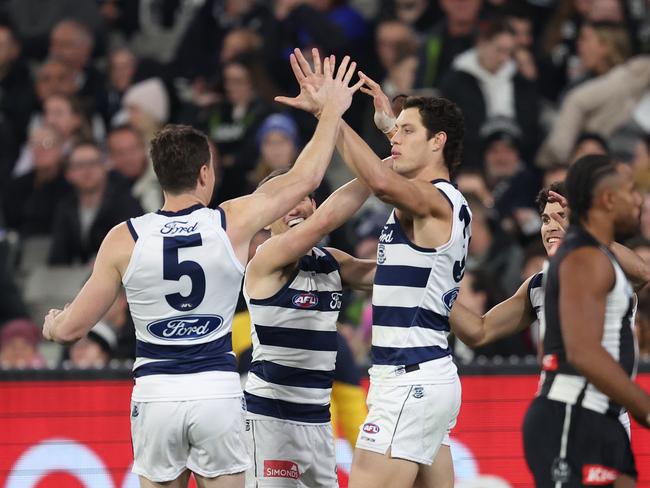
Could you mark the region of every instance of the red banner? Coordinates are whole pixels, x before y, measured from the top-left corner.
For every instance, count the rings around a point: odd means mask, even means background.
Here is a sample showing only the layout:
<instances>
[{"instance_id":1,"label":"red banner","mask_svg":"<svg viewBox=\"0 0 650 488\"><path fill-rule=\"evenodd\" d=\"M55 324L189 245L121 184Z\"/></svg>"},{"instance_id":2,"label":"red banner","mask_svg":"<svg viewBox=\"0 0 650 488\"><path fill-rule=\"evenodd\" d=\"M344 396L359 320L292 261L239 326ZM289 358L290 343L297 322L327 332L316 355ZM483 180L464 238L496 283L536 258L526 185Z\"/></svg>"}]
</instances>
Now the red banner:
<instances>
[{"instance_id":1,"label":"red banner","mask_svg":"<svg viewBox=\"0 0 650 488\"><path fill-rule=\"evenodd\" d=\"M130 472L132 457L130 438L129 402L132 385L131 381L42 381L0 382L0 488L138 488L138 478ZM521 427L524 414L536 389L537 376L462 376L463 402L457 426L452 435L452 449L458 484L481 477L487 482L472 486L488 486L487 479L493 482L490 486L532 487L532 481L523 458ZM633 424L632 442L640 475L639 487L650 488L650 432ZM346 479L345 470L349 468L351 450L345 441L339 439L337 446L343 487ZM650 391L650 374L642 374L638 379L645 390Z\"/></svg>"}]
</instances>

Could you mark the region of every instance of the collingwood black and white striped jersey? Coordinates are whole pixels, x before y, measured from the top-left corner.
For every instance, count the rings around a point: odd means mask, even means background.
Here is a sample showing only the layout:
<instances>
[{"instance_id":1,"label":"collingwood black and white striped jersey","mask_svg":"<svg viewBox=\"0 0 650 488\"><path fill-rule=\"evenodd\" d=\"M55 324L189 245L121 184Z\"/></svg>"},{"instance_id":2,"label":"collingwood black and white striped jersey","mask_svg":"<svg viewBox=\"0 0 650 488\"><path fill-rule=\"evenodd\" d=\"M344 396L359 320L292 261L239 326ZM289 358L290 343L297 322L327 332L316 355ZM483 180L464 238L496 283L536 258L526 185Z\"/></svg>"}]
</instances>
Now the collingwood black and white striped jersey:
<instances>
[{"instance_id":1,"label":"collingwood black and white striped jersey","mask_svg":"<svg viewBox=\"0 0 650 488\"><path fill-rule=\"evenodd\" d=\"M565 349L562 337L559 310L559 292L562 285L559 281L559 267L564 258L572 252L582 247L591 246L599 248L609 259L615 272L615 283L607 297L602 341L602 345L627 373L631 378L636 374L637 352L633 330L633 319L636 302L633 290L621 267L612 253L585 230L578 226L571 226L561 247L551 260L546 279L545 292L545 303L542 327L545 331L544 338L544 352L542 380L539 395L558 401L573 405L578 405L597 412L617 415L621 414L621 408L591 384L567 362Z\"/></svg>"}]
</instances>

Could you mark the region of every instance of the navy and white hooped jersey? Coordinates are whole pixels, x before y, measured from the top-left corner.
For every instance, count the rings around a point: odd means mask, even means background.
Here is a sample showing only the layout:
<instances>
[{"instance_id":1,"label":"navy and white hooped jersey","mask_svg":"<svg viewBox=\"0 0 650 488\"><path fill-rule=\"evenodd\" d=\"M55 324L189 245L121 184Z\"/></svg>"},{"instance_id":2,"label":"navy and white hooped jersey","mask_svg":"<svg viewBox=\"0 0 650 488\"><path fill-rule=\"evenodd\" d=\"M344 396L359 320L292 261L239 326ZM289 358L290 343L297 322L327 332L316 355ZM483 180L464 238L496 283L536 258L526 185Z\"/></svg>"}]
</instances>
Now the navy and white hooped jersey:
<instances>
[{"instance_id":1,"label":"navy and white hooped jersey","mask_svg":"<svg viewBox=\"0 0 650 488\"><path fill-rule=\"evenodd\" d=\"M232 347L231 333L232 321L244 271L225 232L226 224L224 212L197 205L178 212L159 211L128 220L127 224L136 243L123 280L136 332L136 359L133 369L135 380L133 399L139 401L192 400L206 398L225 398L242 394Z\"/></svg>"},{"instance_id":2,"label":"navy and white hooped jersey","mask_svg":"<svg viewBox=\"0 0 650 488\"><path fill-rule=\"evenodd\" d=\"M380 235L377 256L377 267L373 290L372 366L370 373L372 380L403 384L425 381L429 383L453 381L458 373L452 360L447 338L450 332L449 315L463 277L471 233L471 212L465 198L452 184L445 180L435 180L433 183L449 202L452 208L452 220L450 240L436 249L422 248L411 242L403 230L393 209ZM420 371L403 375L407 366L419 365Z\"/></svg>"},{"instance_id":3,"label":"navy and white hooped jersey","mask_svg":"<svg viewBox=\"0 0 650 488\"><path fill-rule=\"evenodd\" d=\"M253 357L245 388L245 395L249 418L272 418L301 423L322 424L330 421L330 398L337 354L337 329L336 324L341 305L342 287L338 262L329 252L321 248L313 248L310 255L303 256L293 277L272 297L265 299L253 299L244 291L251 318Z\"/></svg>"},{"instance_id":4,"label":"navy and white hooped jersey","mask_svg":"<svg viewBox=\"0 0 650 488\"><path fill-rule=\"evenodd\" d=\"M638 352L633 329L636 300L633 290L624 272L612 253L583 228L579 226L571 226L568 231L561 247L552 259L546 276L544 318L545 327L543 369L539 394L550 399L573 405L578 405L597 412L617 416L622 412L622 408L591 384L567 361L562 332L559 307L560 282L559 277L559 269L561 261L571 252L583 247L596 247L608 257L615 273L615 284L607 295L601 345L620 365L631 378L636 374Z\"/></svg>"},{"instance_id":5,"label":"navy and white hooped jersey","mask_svg":"<svg viewBox=\"0 0 650 488\"><path fill-rule=\"evenodd\" d=\"M540 348L541 346L544 334L543 324L544 304L544 270L548 267L547 261L543 270L533 275L529 282L527 289L527 296L536 318L530 326L532 332L533 340L536 340Z\"/></svg>"}]
</instances>

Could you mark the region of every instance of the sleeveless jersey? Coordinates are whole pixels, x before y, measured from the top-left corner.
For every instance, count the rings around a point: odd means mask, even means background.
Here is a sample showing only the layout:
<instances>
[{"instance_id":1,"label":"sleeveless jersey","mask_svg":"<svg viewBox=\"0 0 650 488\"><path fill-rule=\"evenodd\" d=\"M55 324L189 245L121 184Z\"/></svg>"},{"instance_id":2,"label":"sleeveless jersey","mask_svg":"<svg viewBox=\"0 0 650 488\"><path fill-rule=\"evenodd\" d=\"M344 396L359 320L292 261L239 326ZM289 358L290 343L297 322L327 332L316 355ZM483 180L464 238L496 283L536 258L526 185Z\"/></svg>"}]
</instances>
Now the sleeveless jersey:
<instances>
[{"instance_id":1,"label":"sleeveless jersey","mask_svg":"<svg viewBox=\"0 0 650 488\"><path fill-rule=\"evenodd\" d=\"M463 196L452 184L445 180L434 180L433 184L445 196L452 208L452 219L450 240L436 249L420 247L409 241L393 209L380 235L377 256L377 267L373 290L372 364L370 375L373 382L389 382L393 384L410 384L423 381L430 383L454 381L458 373L453 363L447 338L450 332L449 315L459 290L459 284L463 276L471 232L471 212ZM406 375L412 368L419 369Z\"/></svg>"},{"instance_id":2,"label":"sleeveless jersey","mask_svg":"<svg viewBox=\"0 0 650 488\"><path fill-rule=\"evenodd\" d=\"M539 395L558 401L573 405L578 405L597 412L617 416L622 412L621 408L591 384L567 362L561 331L561 325L559 311L559 292L562 285L559 281L559 267L563 259L571 252L586 246L596 247L607 255L615 272L615 284L607 296L602 345L631 377L635 376L637 360L636 344L633 329L633 318L636 303L632 287L616 259L606 247L602 245L581 227L575 226L570 228L561 247L552 259L549 267L545 289L545 310L543 323L545 323L543 373Z\"/></svg>"},{"instance_id":3,"label":"sleeveless jersey","mask_svg":"<svg viewBox=\"0 0 650 488\"><path fill-rule=\"evenodd\" d=\"M272 297L264 299L252 299L244 292L251 318L253 357L245 388L245 395L249 418L275 418L299 423L322 424L330 421L330 398L337 354L337 329L336 324L341 305L342 287L338 263L329 252L321 248L313 248L310 254L302 257L292 278Z\"/></svg>"},{"instance_id":4,"label":"sleeveless jersey","mask_svg":"<svg viewBox=\"0 0 650 488\"><path fill-rule=\"evenodd\" d=\"M136 331L136 360L133 367L135 382L133 401L159 401L233 397L242 394L231 344L231 327L244 270L237 258L225 232L226 224L224 212L197 205L178 212L159 211L126 221L136 243L123 279L123 283Z\"/></svg>"}]
</instances>

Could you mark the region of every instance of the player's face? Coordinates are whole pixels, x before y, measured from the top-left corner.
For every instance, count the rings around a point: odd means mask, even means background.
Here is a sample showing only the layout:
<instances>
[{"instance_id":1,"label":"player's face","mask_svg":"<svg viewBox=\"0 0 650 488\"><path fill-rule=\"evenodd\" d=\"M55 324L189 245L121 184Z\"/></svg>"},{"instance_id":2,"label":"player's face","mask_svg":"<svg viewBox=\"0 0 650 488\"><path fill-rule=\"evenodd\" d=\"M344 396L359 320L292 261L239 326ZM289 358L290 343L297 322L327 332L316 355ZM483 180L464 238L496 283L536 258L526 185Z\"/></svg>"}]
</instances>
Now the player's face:
<instances>
[{"instance_id":1,"label":"player's face","mask_svg":"<svg viewBox=\"0 0 650 488\"><path fill-rule=\"evenodd\" d=\"M307 196L289 212L283 217L277 220L271 225L270 229L273 235L278 235L303 222L314 213L316 208L315 203L309 196Z\"/></svg>"},{"instance_id":2,"label":"player's face","mask_svg":"<svg viewBox=\"0 0 650 488\"><path fill-rule=\"evenodd\" d=\"M396 123L398 129L391 141L392 148L391 155L394 162L393 167L394 171L407 177L414 176L431 161L433 150L432 144L433 138L427 139L427 131L422 122L418 109L414 107L403 110L398 117Z\"/></svg>"},{"instance_id":3,"label":"player's face","mask_svg":"<svg viewBox=\"0 0 650 488\"><path fill-rule=\"evenodd\" d=\"M614 197L615 230L617 234L626 235L633 235L638 231L640 224L640 218L642 198L635 186L632 169L627 164L619 164L617 168L618 170L619 181L615 188Z\"/></svg>"},{"instance_id":4,"label":"player's face","mask_svg":"<svg viewBox=\"0 0 650 488\"><path fill-rule=\"evenodd\" d=\"M547 253L550 254L550 250L557 247L560 243L565 233L560 224L551 216L554 214L558 214L562 219L566 219L565 210L558 202L554 202L550 203L547 203L541 216L542 221L541 232L542 241Z\"/></svg>"}]
</instances>

